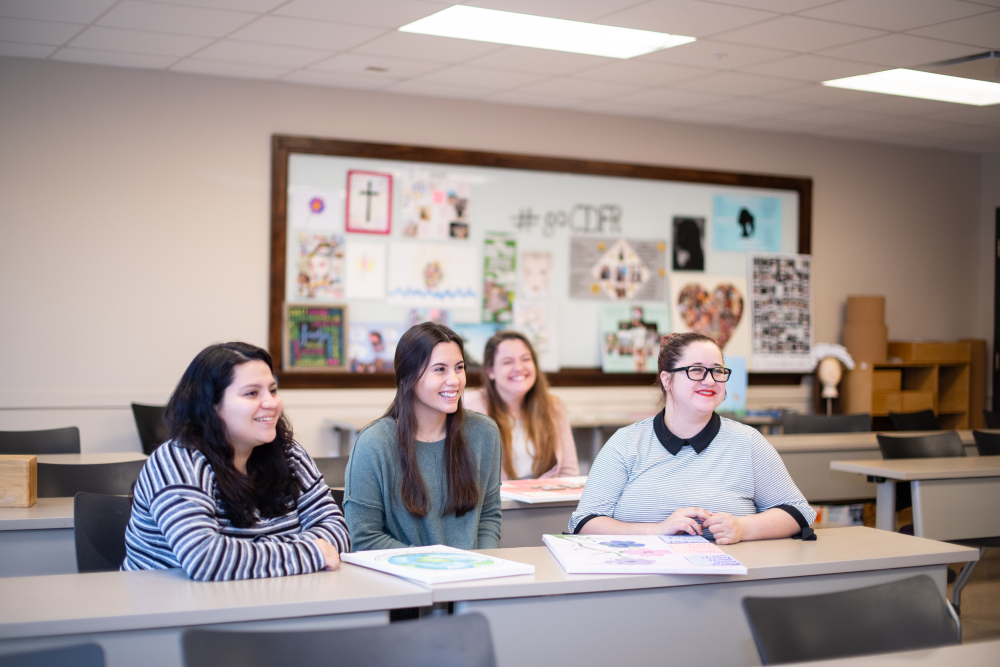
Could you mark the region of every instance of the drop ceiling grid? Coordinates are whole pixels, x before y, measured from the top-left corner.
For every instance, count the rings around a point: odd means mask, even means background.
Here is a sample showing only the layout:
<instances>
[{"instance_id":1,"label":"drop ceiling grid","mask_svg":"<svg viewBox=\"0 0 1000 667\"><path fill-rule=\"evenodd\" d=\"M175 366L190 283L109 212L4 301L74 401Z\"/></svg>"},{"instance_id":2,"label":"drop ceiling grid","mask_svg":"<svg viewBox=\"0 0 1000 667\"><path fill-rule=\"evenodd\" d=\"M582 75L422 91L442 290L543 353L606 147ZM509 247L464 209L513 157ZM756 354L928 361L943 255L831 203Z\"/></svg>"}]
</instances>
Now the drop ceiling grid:
<instances>
[{"instance_id":1,"label":"drop ceiling grid","mask_svg":"<svg viewBox=\"0 0 1000 667\"><path fill-rule=\"evenodd\" d=\"M1000 0L517 0L477 0L464 4L696 36L699 41L626 61L396 32L398 27L453 4L431 0L0 0L0 56L29 57L340 87L371 89L408 94L467 98L493 102L831 136L851 136L889 142L950 147L960 150L995 150L1000 114L948 104L824 88L818 82L900 66L914 66L1000 47Z\"/></svg>"}]
</instances>

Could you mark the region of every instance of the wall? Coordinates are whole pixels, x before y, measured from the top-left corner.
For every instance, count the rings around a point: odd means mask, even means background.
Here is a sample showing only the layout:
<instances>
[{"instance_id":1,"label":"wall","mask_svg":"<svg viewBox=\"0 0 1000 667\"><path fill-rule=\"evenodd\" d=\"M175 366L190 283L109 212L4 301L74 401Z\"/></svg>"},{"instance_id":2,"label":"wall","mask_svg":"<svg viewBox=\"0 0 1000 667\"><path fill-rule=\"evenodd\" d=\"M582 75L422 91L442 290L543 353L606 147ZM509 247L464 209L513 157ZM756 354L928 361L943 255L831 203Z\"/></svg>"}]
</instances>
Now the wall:
<instances>
[{"instance_id":1,"label":"wall","mask_svg":"<svg viewBox=\"0 0 1000 667\"><path fill-rule=\"evenodd\" d=\"M981 303L980 277L980 157L970 154L483 103L0 57L0 226L4 235L0 250L0 430L82 424L85 451L139 448L126 405L131 400L162 402L193 355L209 342L235 338L266 344L270 135L281 133L813 177L816 341L838 341L844 300L851 293L885 293L891 338L955 338L982 334L975 307ZM322 404L338 400L327 392L318 406L289 410L307 447L321 441Z\"/></svg>"},{"instance_id":2,"label":"wall","mask_svg":"<svg viewBox=\"0 0 1000 667\"><path fill-rule=\"evenodd\" d=\"M980 230L977 238L979 271L978 282L979 288L976 312L978 332L975 337L987 339L988 357L992 364L994 351L993 343L995 272L995 264L1000 253L1000 248L996 248L996 211L1000 206L1000 153L982 155ZM987 409L991 409L992 385L992 367L987 372Z\"/></svg>"}]
</instances>

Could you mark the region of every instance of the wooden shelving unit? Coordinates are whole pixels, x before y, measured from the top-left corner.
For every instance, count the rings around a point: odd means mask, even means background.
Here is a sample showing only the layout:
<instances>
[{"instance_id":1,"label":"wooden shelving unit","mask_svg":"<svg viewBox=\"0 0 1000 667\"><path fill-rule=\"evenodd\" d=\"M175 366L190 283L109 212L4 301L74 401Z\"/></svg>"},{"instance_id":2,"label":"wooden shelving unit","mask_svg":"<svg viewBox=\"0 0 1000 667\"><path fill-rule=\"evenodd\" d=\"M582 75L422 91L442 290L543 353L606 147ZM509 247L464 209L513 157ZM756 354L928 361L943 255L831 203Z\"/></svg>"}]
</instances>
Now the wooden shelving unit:
<instances>
[{"instance_id":1,"label":"wooden shelving unit","mask_svg":"<svg viewBox=\"0 0 1000 667\"><path fill-rule=\"evenodd\" d=\"M968 429L970 421L970 351L968 343L929 343L889 342L889 358L903 358L893 363L859 362L854 370L848 372L842 385L841 404L845 413L871 413L874 428L881 428L890 412L912 412L929 409L934 410L945 429Z\"/></svg>"}]
</instances>

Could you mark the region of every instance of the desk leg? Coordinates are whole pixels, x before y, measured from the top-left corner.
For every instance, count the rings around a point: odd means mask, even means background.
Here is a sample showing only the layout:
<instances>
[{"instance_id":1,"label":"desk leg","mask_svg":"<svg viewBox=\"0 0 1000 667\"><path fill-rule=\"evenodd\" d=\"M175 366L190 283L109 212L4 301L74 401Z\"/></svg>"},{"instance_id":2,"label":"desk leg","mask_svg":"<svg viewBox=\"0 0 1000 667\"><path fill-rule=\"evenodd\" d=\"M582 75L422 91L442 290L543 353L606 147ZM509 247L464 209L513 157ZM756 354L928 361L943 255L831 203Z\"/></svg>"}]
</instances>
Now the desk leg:
<instances>
[{"instance_id":1,"label":"desk leg","mask_svg":"<svg viewBox=\"0 0 1000 667\"><path fill-rule=\"evenodd\" d=\"M603 432L603 426L595 426L592 430L591 457L592 464L596 459L603 444L602 440Z\"/></svg>"},{"instance_id":2,"label":"desk leg","mask_svg":"<svg viewBox=\"0 0 1000 667\"><path fill-rule=\"evenodd\" d=\"M886 530L891 532L895 530L895 483L892 479L877 484L876 509L876 528L882 530Z\"/></svg>"}]
</instances>

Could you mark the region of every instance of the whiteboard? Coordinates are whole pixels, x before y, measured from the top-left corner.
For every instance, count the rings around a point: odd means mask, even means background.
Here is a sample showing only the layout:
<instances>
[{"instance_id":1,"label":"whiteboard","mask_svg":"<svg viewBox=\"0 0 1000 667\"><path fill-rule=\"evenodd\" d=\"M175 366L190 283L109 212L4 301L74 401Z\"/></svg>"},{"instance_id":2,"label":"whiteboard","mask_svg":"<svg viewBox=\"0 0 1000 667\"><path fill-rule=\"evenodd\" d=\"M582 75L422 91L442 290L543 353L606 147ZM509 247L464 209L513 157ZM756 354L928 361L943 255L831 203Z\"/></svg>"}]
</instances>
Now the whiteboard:
<instances>
[{"instance_id":1,"label":"whiteboard","mask_svg":"<svg viewBox=\"0 0 1000 667\"><path fill-rule=\"evenodd\" d=\"M746 278L748 253L713 249L713 196L778 198L781 212L780 253L799 252L799 193L793 190L683 182L650 179L446 164L291 152L288 156L287 193L313 188L328 191L336 199L322 224L324 230L344 234L348 247L353 241L389 245L420 242L403 236L403 225L399 214L402 179L414 169L439 177L471 184L471 212L468 238L439 241L467 249L481 259L487 232L506 232L516 239L519 251L551 251L553 263L550 292L558 307L559 362L565 368L601 366L599 326L602 306L614 302L570 298L570 238L592 236L661 241L665 242L669 270L674 216L704 217L705 274ZM344 233L344 211L348 173L351 169L393 174L393 223L389 234ZM372 299L346 299L350 321L405 322L410 308ZM286 225L285 301L304 302L295 292L298 251L295 239L300 230ZM472 323L481 321L480 308L452 309L453 323ZM670 295L668 284L660 292Z\"/></svg>"}]
</instances>

